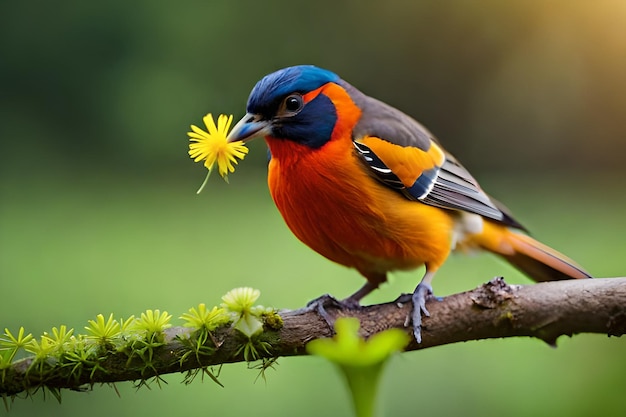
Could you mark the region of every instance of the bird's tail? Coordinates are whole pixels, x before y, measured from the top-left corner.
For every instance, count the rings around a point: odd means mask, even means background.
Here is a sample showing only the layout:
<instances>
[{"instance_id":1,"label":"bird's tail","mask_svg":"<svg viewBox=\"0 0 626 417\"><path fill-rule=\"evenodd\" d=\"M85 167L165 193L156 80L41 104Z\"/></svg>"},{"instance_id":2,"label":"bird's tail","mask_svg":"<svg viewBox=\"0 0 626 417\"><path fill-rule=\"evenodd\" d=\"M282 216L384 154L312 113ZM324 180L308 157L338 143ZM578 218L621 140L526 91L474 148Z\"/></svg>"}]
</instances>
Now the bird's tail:
<instances>
[{"instance_id":1,"label":"bird's tail","mask_svg":"<svg viewBox=\"0 0 626 417\"><path fill-rule=\"evenodd\" d=\"M501 256L532 279L539 282L569 279L591 278L592 276L568 257L528 236L516 232L502 225L485 221L483 231L472 239L476 243L483 248Z\"/></svg>"}]
</instances>

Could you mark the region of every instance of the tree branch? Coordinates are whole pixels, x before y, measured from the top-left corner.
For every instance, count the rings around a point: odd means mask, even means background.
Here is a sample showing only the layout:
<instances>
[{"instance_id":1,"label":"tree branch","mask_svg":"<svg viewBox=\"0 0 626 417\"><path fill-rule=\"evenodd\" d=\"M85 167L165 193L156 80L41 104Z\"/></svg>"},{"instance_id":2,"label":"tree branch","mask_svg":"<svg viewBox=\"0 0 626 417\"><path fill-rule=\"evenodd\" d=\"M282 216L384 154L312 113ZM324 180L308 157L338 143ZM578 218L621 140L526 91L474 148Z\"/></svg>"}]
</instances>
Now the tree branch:
<instances>
[{"instance_id":1,"label":"tree branch","mask_svg":"<svg viewBox=\"0 0 626 417\"><path fill-rule=\"evenodd\" d=\"M473 290L445 297L441 301L429 300L427 307L432 315L423 320L423 342L419 345L413 341L405 350L417 350L461 341L520 336L536 337L553 345L559 336L580 333L598 333L621 337L626 331L626 278L611 278L549 282L532 285L508 285L499 277ZM72 374L65 372L41 374L32 370L33 358L23 359L0 371L0 396L12 396L22 392L30 392L42 386L56 392L61 388L80 389L98 383L139 380L144 382L149 378L169 373L190 371L220 364L244 361L244 347L249 340L231 327L216 330L208 342L213 348L209 353L189 354L189 345L182 341L192 333L189 328L175 327L166 330L165 344L154 349L148 363L145 357L130 357L124 352L110 351L98 359L98 366L87 372ZM306 355L305 345L311 340L333 336L330 329L316 312L304 309L293 311L285 310L279 312L283 320L282 328L275 330L267 328L252 341L258 353L256 359L268 359L285 356ZM357 317L361 323L361 336L366 337L389 328L405 328L410 335L412 330L406 326L412 305L392 302L368 306L353 310L343 310L331 307L326 310L332 318L347 316Z\"/></svg>"}]
</instances>

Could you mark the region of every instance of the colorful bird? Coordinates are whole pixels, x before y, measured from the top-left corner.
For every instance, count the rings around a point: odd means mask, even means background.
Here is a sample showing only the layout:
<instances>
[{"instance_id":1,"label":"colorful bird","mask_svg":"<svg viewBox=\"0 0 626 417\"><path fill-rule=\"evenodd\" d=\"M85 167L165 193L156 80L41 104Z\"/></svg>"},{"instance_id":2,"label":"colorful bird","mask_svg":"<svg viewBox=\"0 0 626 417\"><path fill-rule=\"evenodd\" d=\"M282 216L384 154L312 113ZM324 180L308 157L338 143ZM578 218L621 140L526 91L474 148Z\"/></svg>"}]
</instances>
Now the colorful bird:
<instances>
[{"instance_id":1,"label":"colorful bird","mask_svg":"<svg viewBox=\"0 0 626 417\"><path fill-rule=\"evenodd\" d=\"M420 343L422 315L429 316L424 302L432 295L432 278L454 249L483 249L501 256L536 281L592 277L567 257L520 232L525 230L500 203L487 195L468 171L444 149L430 132L413 118L386 104L364 94L332 72L318 67L305 65L285 68L263 77L252 90L247 103L247 113L236 125L228 136L230 142L263 136L271 153L268 175L269 188L274 201L289 228L301 241L328 259L359 271L368 280L359 290L340 303L355 309L362 298L386 281L387 273L394 270L411 270L425 265L425 274L411 297L413 308L411 316L415 339Z\"/></svg>"}]
</instances>

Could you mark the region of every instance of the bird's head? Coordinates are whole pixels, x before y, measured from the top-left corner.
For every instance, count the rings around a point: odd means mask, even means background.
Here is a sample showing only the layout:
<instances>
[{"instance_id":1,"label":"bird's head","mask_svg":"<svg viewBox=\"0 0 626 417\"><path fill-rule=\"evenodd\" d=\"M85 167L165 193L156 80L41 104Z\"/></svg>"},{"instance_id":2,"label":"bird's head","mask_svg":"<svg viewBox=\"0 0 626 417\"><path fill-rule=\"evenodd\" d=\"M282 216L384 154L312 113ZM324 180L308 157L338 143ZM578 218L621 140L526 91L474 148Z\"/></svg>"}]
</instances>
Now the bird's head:
<instances>
[{"instance_id":1,"label":"bird's head","mask_svg":"<svg viewBox=\"0 0 626 417\"><path fill-rule=\"evenodd\" d=\"M247 140L257 137L262 137L290 141L313 148L320 148L334 137L340 134L341 128L349 128L355 124L361 112L351 99L345 88L345 83L333 72L310 65L302 65L282 69L266 76L259 81L251 91L247 104L247 113L234 127L228 137L228 141Z\"/></svg>"}]
</instances>

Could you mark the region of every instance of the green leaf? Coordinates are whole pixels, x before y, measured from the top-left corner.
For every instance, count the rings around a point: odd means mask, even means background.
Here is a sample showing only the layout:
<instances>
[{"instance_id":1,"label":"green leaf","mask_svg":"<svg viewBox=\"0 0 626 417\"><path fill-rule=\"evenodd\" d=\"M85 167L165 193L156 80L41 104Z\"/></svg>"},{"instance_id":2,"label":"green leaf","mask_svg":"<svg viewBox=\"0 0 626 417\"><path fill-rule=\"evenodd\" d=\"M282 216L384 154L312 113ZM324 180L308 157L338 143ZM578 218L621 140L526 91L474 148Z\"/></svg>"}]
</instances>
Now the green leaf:
<instances>
[{"instance_id":1,"label":"green leaf","mask_svg":"<svg viewBox=\"0 0 626 417\"><path fill-rule=\"evenodd\" d=\"M356 318L341 318L336 321L335 326L336 336L331 339L320 339L312 341L306 346L308 353L326 358L336 365L345 378L351 393L357 417L369 417L373 416L379 380L385 363L393 353L403 350L411 339L406 332L399 329L389 329L374 335L367 340L360 337L358 333L360 325Z\"/></svg>"}]
</instances>

